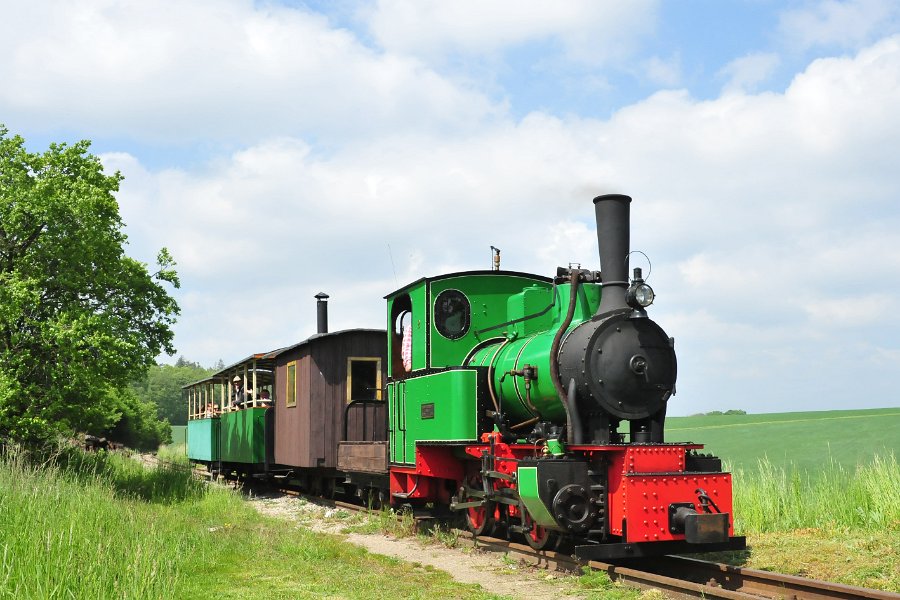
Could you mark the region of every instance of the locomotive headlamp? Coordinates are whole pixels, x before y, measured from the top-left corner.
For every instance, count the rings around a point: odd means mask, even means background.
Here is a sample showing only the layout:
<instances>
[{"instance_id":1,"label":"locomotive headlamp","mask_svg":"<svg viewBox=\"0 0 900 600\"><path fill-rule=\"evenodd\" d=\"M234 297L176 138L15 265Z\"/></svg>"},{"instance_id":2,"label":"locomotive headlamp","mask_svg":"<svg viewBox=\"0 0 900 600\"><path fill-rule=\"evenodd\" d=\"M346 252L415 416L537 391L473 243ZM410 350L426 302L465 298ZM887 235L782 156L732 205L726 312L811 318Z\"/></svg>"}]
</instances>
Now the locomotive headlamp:
<instances>
[{"instance_id":1,"label":"locomotive headlamp","mask_svg":"<svg viewBox=\"0 0 900 600\"><path fill-rule=\"evenodd\" d=\"M653 303L655 296L653 289L645 283L642 277L642 270L635 267L633 280L626 294L626 301L629 306L636 310L641 310L649 306Z\"/></svg>"},{"instance_id":2,"label":"locomotive headlamp","mask_svg":"<svg viewBox=\"0 0 900 600\"><path fill-rule=\"evenodd\" d=\"M652 304L655 296L651 287L645 283L635 286L634 294L636 302L642 307L646 307Z\"/></svg>"}]
</instances>

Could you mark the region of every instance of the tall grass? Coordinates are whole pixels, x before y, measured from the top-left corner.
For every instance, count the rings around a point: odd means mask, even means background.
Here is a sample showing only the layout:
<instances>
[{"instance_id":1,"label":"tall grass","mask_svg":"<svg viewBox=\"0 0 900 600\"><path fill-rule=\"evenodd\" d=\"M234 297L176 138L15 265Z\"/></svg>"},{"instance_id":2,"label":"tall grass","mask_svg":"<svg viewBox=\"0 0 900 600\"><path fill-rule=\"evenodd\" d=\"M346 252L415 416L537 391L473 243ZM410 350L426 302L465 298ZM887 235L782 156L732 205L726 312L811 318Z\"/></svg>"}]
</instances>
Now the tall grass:
<instances>
[{"instance_id":1,"label":"tall grass","mask_svg":"<svg viewBox=\"0 0 900 600\"><path fill-rule=\"evenodd\" d=\"M138 499L168 500L180 483L170 480L172 473L148 470L136 462L102 453L91 455L67 452L42 465L34 466L21 452L7 451L0 462L0 598L156 598L172 596L180 574L171 559L172 541L161 526L151 518L146 504ZM173 495L182 497L200 494L200 490L187 486Z\"/></svg>"},{"instance_id":2,"label":"tall grass","mask_svg":"<svg viewBox=\"0 0 900 600\"><path fill-rule=\"evenodd\" d=\"M132 458L101 452L89 455L70 448L41 461L14 451L0 452L0 599L85 599L232 598L239 599L400 597L407 598L489 598L482 590L456 583L445 573L425 571L399 561L373 556L338 539L263 518L233 490L196 482L182 463L165 461L159 468L148 468Z\"/></svg>"},{"instance_id":3,"label":"tall grass","mask_svg":"<svg viewBox=\"0 0 900 600\"><path fill-rule=\"evenodd\" d=\"M95 483L110 486L117 496L155 502L169 503L202 497L206 490L205 485L193 476L191 467L186 458L182 461L174 460L162 460L153 468L149 468L138 460L124 454L101 452L87 453L75 448L68 448L53 454L45 461L45 465L58 470L63 476L89 484Z\"/></svg>"},{"instance_id":4,"label":"tall grass","mask_svg":"<svg viewBox=\"0 0 900 600\"><path fill-rule=\"evenodd\" d=\"M739 469L734 472L734 494L736 526L742 532L767 532L806 528L863 529L900 529L900 466L892 453L886 456L875 456L871 462L850 470L833 461L821 472L811 473L774 466L767 460L760 460L756 472L749 472Z\"/></svg>"},{"instance_id":5,"label":"tall grass","mask_svg":"<svg viewBox=\"0 0 900 600\"><path fill-rule=\"evenodd\" d=\"M175 443L168 445L162 446L158 449L157 456L161 461L189 466L190 462L187 456L186 448L186 444L182 442L183 443Z\"/></svg>"}]
</instances>

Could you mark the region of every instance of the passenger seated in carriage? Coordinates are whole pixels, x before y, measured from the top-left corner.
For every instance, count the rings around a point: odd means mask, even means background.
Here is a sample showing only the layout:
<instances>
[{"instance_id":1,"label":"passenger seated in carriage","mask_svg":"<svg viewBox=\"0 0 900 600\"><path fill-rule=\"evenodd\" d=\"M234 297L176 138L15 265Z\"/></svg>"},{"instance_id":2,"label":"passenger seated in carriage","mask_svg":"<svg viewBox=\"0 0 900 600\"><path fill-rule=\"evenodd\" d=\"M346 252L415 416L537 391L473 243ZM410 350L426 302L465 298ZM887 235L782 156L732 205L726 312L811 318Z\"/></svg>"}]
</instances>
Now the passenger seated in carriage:
<instances>
[{"instance_id":1,"label":"passenger seated in carriage","mask_svg":"<svg viewBox=\"0 0 900 600\"><path fill-rule=\"evenodd\" d=\"M267 389L263 389L260 393L259 399L263 406L271 406L272 402L269 391Z\"/></svg>"}]
</instances>

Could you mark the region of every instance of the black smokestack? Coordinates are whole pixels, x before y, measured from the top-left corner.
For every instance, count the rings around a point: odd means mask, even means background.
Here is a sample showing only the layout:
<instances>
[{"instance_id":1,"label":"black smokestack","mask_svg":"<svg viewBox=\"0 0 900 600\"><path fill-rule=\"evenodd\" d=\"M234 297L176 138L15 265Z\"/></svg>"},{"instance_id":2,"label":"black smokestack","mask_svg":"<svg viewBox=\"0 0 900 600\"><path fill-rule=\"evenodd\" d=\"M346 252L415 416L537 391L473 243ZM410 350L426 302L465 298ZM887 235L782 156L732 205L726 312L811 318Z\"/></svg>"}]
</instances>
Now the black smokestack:
<instances>
[{"instance_id":1,"label":"black smokestack","mask_svg":"<svg viewBox=\"0 0 900 600\"><path fill-rule=\"evenodd\" d=\"M314 296L317 300L317 334L323 334L328 333L328 316L327 299L330 297L322 291Z\"/></svg>"},{"instance_id":2,"label":"black smokestack","mask_svg":"<svg viewBox=\"0 0 900 600\"><path fill-rule=\"evenodd\" d=\"M619 309L629 309L626 300L626 293L628 286L630 230L630 209L631 197L617 194L601 195L594 199L602 281L602 296L597 315Z\"/></svg>"}]
</instances>

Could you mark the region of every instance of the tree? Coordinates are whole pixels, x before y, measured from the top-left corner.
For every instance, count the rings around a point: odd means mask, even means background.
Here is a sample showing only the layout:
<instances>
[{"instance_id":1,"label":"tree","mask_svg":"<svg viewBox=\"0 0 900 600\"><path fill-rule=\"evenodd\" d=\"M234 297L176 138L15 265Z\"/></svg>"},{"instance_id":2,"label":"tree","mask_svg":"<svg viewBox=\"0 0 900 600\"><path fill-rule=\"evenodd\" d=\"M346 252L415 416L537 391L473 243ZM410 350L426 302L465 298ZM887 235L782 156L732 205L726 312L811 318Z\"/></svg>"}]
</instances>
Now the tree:
<instances>
[{"instance_id":1,"label":"tree","mask_svg":"<svg viewBox=\"0 0 900 600\"><path fill-rule=\"evenodd\" d=\"M189 367L195 369L201 369L206 370L197 362L187 360L184 356L179 356L175 364L175 367Z\"/></svg>"},{"instance_id":2,"label":"tree","mask_svg":"<svg viewBox=\"0 0 900 600\"><path fill-rule=\"evenodd\" d=\"M182 386L208 377L214 371L201 367L198 363L187 361L184 357L180 357L174 366L170 365L157 365L150 367L146 377L142 380L131 385L131 390L143 401L154 404L159 418L168 420L171 425L187 425L187 405L182 395Z\"/></svg>"},{"instance_id":3,"label":"tree","mask_svg":"<svg viewBox=\"0 0 900 600\"><path fill-rule=\"evenodd\" d=\"M172 325L180 309L164 285L180 286L172 258L164 247L157 256L158 269L152 275L146 265L124 255L126 239L115 196L122 178L120 174L106 175L98 158L88 153L90 143L52 144L44 154L27 152L22 137L8 135L8 130L0 125L0 437L34 442L57 432L107 430L122 416L110 403L110 391L124 391L130 381L141 379L160 352L174 353Z\"/></svg>"},{"instance_id":4,"label":"tree","mask_svg":"<svg viewBox=\"0 0 900 600\"><path fill-rule=\"evenodd\" d=\"M143 451L151 451L157 449L161 444L171 442L171 428L170 423L157 419L157 407L151 402L140 399L132 390L128 389L114 393L108 399L108 405L114 407L119 416L115 424L102 432L106 437L132 448Z\"/></svg>"}]
</instances>

